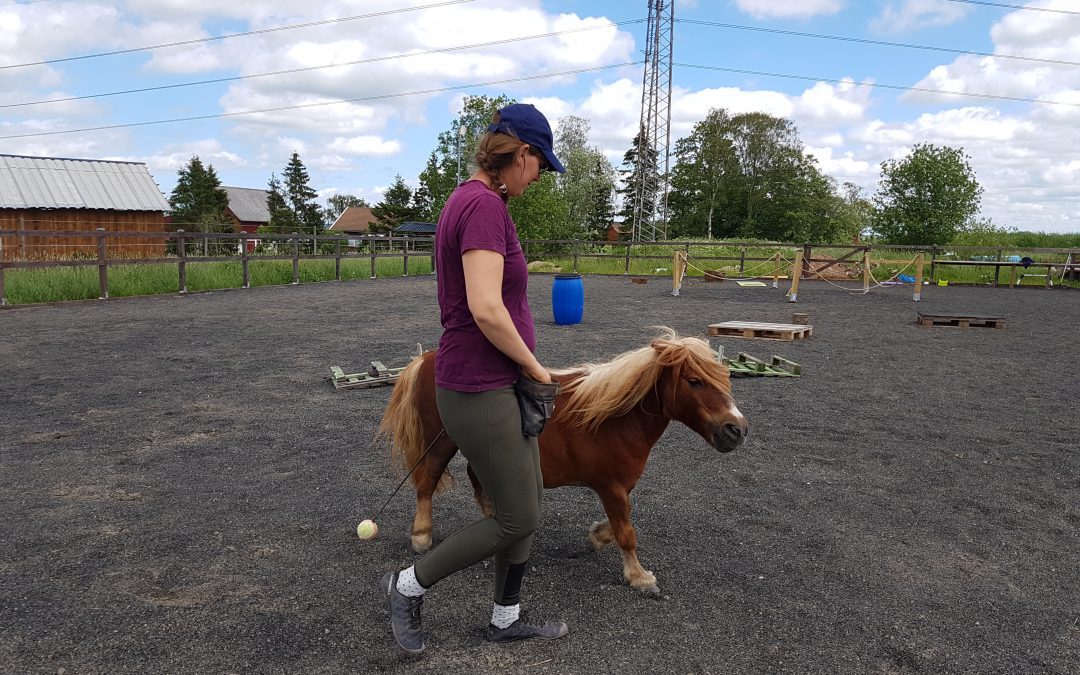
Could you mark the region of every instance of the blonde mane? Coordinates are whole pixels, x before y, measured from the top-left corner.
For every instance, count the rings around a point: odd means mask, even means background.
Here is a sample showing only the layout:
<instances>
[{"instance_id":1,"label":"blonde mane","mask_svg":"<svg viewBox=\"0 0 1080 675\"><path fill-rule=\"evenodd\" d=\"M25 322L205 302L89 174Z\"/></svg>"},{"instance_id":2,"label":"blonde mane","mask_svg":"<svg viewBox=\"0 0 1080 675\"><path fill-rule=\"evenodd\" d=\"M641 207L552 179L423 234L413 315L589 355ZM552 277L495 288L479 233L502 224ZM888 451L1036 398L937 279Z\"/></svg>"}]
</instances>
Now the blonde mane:
<instances>
[{"instance_id":1,"label":"blonde mane","mask_svg":"<svg viewBox=\"0 0 1080 675\"><path fill-rule=\"evenodd\" d=\"M561 379L573 377L563 385L563 392L569 394L568 402L555 413L562 422L585 429L594 430L606 420L629 412L652 390L665 367L673 366L688 370L702 380L704 384L731 394L729 370L720 362L706 340L692 337L679 337L670 327L658 327L664 332L648 346L626 352L605 363L584 363L571 368L550 371Z\"/></svg>"}]
</instances>

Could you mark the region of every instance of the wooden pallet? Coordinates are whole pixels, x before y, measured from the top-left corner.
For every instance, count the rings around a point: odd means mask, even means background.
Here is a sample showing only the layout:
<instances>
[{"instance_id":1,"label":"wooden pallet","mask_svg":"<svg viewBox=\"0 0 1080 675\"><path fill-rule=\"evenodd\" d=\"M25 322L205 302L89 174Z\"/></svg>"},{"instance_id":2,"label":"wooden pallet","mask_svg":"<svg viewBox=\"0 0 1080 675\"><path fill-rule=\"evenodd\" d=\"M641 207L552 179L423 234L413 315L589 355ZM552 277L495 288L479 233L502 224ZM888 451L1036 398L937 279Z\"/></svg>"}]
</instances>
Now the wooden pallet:
<instances>
[{"instance_id":1,"label":"wooden pallet","mask_svg":"<svg viewBox=\"0 0 1080 675\"><path fill-rule=\"evenodd\" d=\"M1001 317L957 314L933 314L921 312L917 312L917 324L921 326L940 326L966 328L971 327L984 327L1002 329L1006 328L1006 319Z\"/></svg>"},{"instance_id":2,"label":"wooden pallet","mask_svg":"<svg viewBox=\"0 0 1080 675\"><path fill-rule=\"evenodd\" d=\"M330 379L336 389L357 388L365 388L393 384L399 377L404 368L388 368L379 361L371 361L371 367L367 372L347 374L338 366L330 366Z\"/></svg>"},{"instance_id":3,"label":"wooden pallet","mask_svg":"<svg viewBox=\"0 0 1080 675\"><path fill-rule=\"evenodd\" d=\"M709 325L708 334L712 336L721 336L743 338L769 339L787 341L799 340L809 338L812 334L812 325L762 323L758 322L729 321Z\"/></svg>"},{"instance_id":4,"label":"wooden pallet","mask_svg":"<svg viewBox=\"0 0 1080 675\"><path fill-rule=\"evenodd\" d=\"M740 351L735 359L721 359L728 367L732 377L772 376L781 377L801 377L801 366L794 362L774 355L769 363Z\"/></svg>"}]
</instances>

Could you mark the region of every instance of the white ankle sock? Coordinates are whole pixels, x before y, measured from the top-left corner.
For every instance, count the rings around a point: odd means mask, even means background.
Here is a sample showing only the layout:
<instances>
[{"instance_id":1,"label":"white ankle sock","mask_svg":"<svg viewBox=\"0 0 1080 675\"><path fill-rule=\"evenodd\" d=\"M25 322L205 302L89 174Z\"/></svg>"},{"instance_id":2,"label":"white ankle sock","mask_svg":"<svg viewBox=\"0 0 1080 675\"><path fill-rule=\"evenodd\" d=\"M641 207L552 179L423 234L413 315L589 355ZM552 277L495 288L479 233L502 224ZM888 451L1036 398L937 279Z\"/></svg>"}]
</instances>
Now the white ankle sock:
<instances>
[{"instance_id":1,"label":"white ankle sock","mask_svg":"<svg viewBox=\"0 0 1080 675\"><path fill-rule=\"evenodd\" d=\"M414 565L402 571L398 574L396 586L398 592L409 597L415 597L423 595L427 589L418 582L414 570Z\"/></svg>"},{"instance_id":2,"label":"white ankle sock","mask_svg":"<svg viewBox=\"0 0 1080 675\"><path fill-rule=\"evenodd\" d=\"M517 621L520 615L520 604L505 606L494 602L491 623L500 629L505 628Z\"/></svg>"}]
</instances>

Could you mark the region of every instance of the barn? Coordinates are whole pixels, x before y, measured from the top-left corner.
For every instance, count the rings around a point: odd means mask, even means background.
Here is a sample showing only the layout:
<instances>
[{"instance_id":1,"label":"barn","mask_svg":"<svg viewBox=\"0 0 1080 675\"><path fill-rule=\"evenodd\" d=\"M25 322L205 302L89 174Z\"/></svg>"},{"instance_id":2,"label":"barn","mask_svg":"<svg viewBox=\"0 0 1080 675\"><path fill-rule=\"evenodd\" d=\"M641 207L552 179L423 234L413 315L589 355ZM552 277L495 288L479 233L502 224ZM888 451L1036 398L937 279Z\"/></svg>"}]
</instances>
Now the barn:
<instances>
[{"instance_id":1,"label":"barn","mask_svg":"<svg viewBox=\"0 0 1080 675\"><path fill-rule=\"evenodd\" d=\"M135 162L39 157L0 154L0 230L14 232L0 237L0 260L45 260L97 255L97 244L94 236L68 236L64 232L85 232L103 228L109 232L165 232L165 212L171 208L144 163ZM108 257L157 257L165 254L165 241L163 237L110 237L106 239ZM57 234L34 235L34 231Z\"/></svg>"},{"instance_id":2,"label":"barn","mask_svg":"<svg viewBox=\"0 0 1080 675\"><path fill-rule=\"evenodd\" d=\"M370 207L349 206L345 209L328 229L331 233L344 234L348 239L349 248L355 248L359 245L360 237L370 234L370 226L377 220Z\"/></svg>"},{"instance_id":3,"label":"barn","mask_svg":"<svg viewBox=\"0 0 1080 675\"><path fill-rule=\"evenodd\" d=\"M235 231L251 234L257 233L258 228L269 224L270 216L268 205L269 191L263 189L222 186L228 197L228 205L224 216L233 224ZM253 251L259 239L248 239L248 246L249 252Z\"/></svg>"}]
</instances>

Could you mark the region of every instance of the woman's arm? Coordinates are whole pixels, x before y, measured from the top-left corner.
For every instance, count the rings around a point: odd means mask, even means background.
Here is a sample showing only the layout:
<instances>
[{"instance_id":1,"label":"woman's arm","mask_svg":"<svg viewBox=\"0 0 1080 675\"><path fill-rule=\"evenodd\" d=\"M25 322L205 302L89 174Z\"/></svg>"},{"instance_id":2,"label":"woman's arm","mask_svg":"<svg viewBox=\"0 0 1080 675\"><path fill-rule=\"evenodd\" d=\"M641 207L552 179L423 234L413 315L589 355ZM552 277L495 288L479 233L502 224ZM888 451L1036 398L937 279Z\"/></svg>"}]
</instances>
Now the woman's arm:
<instances>
[{"instance_id":1,"label":"woman's arm","mask_svg":"<svg viewBox=\"0 0 1080 675\"><path fill-rule=\"evenodd\" d=\"M504 256L496 251L471 249L462 256L468 306L474 320L487 339L499 350L522 367L524 373L532 379L544 383L551 382L550 376L527 346L519 334L502 299Z\"/></svg>"}]
</instances>

